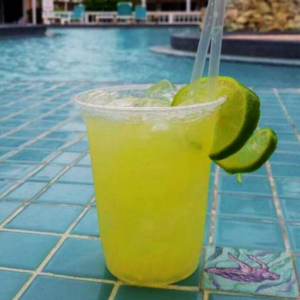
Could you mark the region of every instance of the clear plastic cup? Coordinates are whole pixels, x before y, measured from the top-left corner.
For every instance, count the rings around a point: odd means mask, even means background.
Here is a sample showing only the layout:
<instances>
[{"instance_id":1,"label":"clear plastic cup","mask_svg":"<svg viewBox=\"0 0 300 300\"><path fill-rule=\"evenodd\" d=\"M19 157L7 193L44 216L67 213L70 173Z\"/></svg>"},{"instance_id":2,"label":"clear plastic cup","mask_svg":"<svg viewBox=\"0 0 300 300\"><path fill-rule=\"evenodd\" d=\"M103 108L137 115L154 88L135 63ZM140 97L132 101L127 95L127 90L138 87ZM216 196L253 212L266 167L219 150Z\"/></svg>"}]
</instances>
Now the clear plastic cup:
<instances>
[{"instance_id":1,"label":"clear plastic cup","mask_svg":"<svg viewBox=\"0 0 300 300\"><path fill-rule=\"evenodd\" d=\"M196 105L172 107L122 107L105 105L105 94L117 98L125 98L129 96L141 97L145 96L148 85L136 85L134 86L111 87L82 93L75 98L76 103L81 106L87 129L94 181L101 240L108 269L118 278L131 284L144 285L164 285L184 279L193 273L198 266L204 234L205 220L209 182L210 164L208 153L212 143L216 111L222 100Z\"/></svg>"}]
</instances>

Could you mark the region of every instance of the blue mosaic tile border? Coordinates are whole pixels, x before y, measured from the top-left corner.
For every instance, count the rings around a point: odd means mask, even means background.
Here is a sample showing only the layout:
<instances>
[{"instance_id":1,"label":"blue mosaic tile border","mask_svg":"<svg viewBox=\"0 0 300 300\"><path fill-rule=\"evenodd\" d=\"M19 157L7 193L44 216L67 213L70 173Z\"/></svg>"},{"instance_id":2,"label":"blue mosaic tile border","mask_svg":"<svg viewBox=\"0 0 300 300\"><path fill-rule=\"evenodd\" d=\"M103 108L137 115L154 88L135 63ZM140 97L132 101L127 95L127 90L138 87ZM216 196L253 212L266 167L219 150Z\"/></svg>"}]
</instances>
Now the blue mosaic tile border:
<instances>
[{"instance_id":1,"label":"blue mosaic tile border","mask_svg":"<svg viewBox=\"0 0 300 300\"><path fill-rule=\"evenodd\" d=\"M300 242L300 135L298 130L300 123L299 111L300 91L296 89L264 89L258 91L262 101L262 115L260 126L270 126L277 130L279 138L278 150L266 166L257 172L243 177L243 185L238 185L235 178L227 175L217 167L212 168L206 238L202 258L197 271L187 279L172 285L160 288L145 288L128 286L118 280L106 269L97 222L93 185L85 128L78 108L71 103L71 97L82 91L98 87L99 83L91 82L35 83L17 82L0 87L0 292L0 300L50 300L54 299L121 300L143 299L148 300L190 299L223 300L299 299Z\"/></svg>"}]
</instances>

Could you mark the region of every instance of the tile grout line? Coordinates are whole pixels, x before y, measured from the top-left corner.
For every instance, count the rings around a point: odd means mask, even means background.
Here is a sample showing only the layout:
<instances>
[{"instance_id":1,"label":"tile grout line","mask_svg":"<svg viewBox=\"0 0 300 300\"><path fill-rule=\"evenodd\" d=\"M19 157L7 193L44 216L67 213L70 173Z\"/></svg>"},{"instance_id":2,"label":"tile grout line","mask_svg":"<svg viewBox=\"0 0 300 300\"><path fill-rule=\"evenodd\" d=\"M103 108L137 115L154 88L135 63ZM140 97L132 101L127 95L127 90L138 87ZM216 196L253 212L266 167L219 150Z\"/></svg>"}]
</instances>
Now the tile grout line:
<instances>
[{"instance_id":1,"label":"tile grout line","mask_svg":"<svg viewBox=\"0 0 300 300\"><path fill-rule=\"evenodd\" d=\"M75 220L69 227L49 253L41 263L38 268L34 271L32 275L29 279L22 287L12 300L18 300L23 295L33 282L36 278L41 273L44 268L57 252L64 243L68 237L68 235L76 226L88 210L90 207L90 205L86 206L84 209ZM93 198L90 202L90 204L93 202Z\"/></svg>"},{"instance_id":2,"label":"tile grout line","mask_svg":"<svg viewBox=\"0 0 300 300\"><path fill-rule=\"evenodd\" d=\"M70 169L81 159L86 155L86 152L84 152L76 159L71 163L73 164L68 165L65 167L51 180L30 200L29 201L25 201L19 209L13 213L6 219L0 224L0 231L5 226L13 219L22 211L28 206L41 196L50 186L54 183L65 173ZM8 194L3 195L3 193L0 198L0 199ZM14 188L16 188L22 184L23 183L21 183Z\"/></svg>"},{"instance_id":3,"label":"tile grout line","mask_svg":"<svg viewBox=\"0 0 300 300\"><path fill-rule=\"evenodd\" d=\"M106 300L114 300L120 287L122 284L119 280L115 283L115 284L108 299Z\"/></svg>"},{"instance_id":4,"label":"tile grout line","mask_svg":"<svg viewBox=\"0 0 300 300\"><path fill-rule=\"evenodd\" d=\"M25 101L33 97L31 96L27 96L15 101L10 101L10 102L0 106L1 109L4 108L12 106L15 104ZM41 86L44 84L38 84L36 83L24 89L18 91L18 92L12 94L19 94L26 91L31 90L32 88ZM5 95L4 97L0 95L0 99L1 97L5 98ZM45 92L47 91L49 90L45 90ZM39 92L42 93L44 92ZM0 102L1 104L1 100Z\"/></svg>"},{"instance_id":5,"label":"tile grout line","mask_svg":"<svg viewBox=\"0 0 300 300\"><path fill-rule=\"evenodd\" d=\"M219 166L216 166L216 169L214 179L213 199L212 203L211 220L210 224L209 241L209 246L213 246L214 242L214 237L216 218L217 201L218 195L219 180L220 174L220 170Z\"/></svg>"},{"instance_id":6,"label":"tile grout line","mask_svg":"<svg viewBox=\"0 0 300 300\"><path fill-rule=\"evenodd\" d=\"M284 112L285 115L293 129L295 135L296 135L298 142L300 142L300 135L298 131L297 127L294 122L292 118L289 114L288 110L284 104L281 98L277 89L276 88L272 90L281 107Z\"/></svg>"}]
</instances>

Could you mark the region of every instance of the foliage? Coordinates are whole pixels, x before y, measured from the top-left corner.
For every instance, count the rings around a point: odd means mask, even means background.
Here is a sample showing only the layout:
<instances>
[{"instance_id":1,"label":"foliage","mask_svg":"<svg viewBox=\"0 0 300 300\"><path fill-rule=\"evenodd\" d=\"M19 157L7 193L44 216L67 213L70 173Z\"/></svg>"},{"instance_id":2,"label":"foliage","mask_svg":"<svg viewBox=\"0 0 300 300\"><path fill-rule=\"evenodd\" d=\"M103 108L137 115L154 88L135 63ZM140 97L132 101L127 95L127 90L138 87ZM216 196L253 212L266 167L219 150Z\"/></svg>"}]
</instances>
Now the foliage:
<instances>
[{"instance_id":1,"label":"foliage","mask_svg":"<svg viewBox=\"0 0 300 300\"><path fill-rule=\"evenodd\" d=\"M117 3L123 1L121 0L84 0L84 5L86 6L86 10L89 11L116 11L117 9ZM122 0L125 1L127 0Z\"/></svg>"}]
</instances>

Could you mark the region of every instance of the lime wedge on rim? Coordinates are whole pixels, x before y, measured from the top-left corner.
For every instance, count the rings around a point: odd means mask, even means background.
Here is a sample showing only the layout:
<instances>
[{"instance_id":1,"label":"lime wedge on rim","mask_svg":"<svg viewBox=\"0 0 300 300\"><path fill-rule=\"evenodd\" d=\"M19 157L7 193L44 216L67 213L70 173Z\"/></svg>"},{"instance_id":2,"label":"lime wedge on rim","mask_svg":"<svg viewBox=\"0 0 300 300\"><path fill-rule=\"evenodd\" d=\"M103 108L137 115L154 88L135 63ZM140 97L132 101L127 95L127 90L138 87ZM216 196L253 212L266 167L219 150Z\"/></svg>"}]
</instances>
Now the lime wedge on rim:
<instances>
[{"instance_id":1,"label":"lime wedge on rim","mask_svg":"<svg viewBox=\"0 0 300 300\"><path fill-rule=\"evenodd\" d=\"M253 172L260 168L269 158L275 150L277 145L277 135L272 129L268 128L264 128L257 131L239 151L231 156L223 160L215 161L217 164L227 172L231 174Z\"/></svg>"},{"instance_id":2,"label":"lime wedge on rim","mask_svg":"<svg viewBox=\"0 0 300 300\"><path fill-rule=\"evenodd\" d=\"M209 155L212 160L220 160L230 156L240 150L251 136L256 128L260 117L260 101L257 95L252 91L234 79L229 77L218 77L218 87L216 95L216 99L225 96L226 100L221 106L218 113L215 129L213 146ZM183 87L175 96L171 106L186 105L205 102L207 98L207 78L203 78L199 81L198 94L191 99L191 95L189 91L189 86Z\"/></svg>"}]
</instances>

